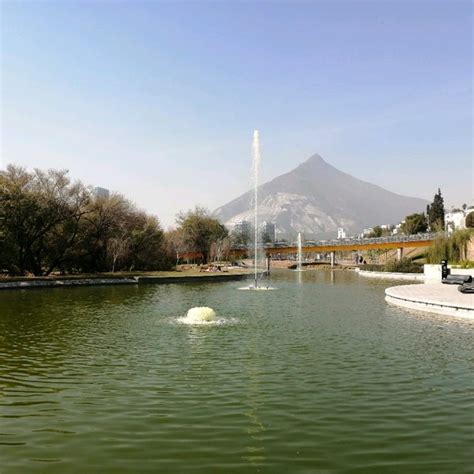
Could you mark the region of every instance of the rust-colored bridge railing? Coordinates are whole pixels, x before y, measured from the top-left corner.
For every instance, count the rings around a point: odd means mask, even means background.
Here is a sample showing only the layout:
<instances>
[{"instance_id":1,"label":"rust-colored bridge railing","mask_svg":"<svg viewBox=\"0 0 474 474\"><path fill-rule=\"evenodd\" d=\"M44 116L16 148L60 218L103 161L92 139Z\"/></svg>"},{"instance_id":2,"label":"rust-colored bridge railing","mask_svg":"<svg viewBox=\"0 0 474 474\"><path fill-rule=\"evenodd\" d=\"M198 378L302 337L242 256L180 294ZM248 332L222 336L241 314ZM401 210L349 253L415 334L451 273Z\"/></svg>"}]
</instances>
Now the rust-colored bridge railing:
<instances>
[{"instance_id":1,"label":"rust-colored bridge railing","mask_svg":"<svg viewBox=\"0 0 474 474\"><path fill-rule=\"evenodd\" d=\"M423 233L425 234L407 235L398 235L386 237L374 238L355 238L331 240L309 241L303 242L303 253L322 253L371 250L378 249L392 249L422 247L427 247L431 245L437 236L442 235L442 233ZM280 254L293 254L297 252L297 245L292 243L272 243L260 245L260 249L268 256ZM245 246L236 246L230 250L230 256L237 257L249 254L249 248ZM179 253L180 259L195 259L202 258L202 253L197 251Z\"/></svg>"}]
</instances>

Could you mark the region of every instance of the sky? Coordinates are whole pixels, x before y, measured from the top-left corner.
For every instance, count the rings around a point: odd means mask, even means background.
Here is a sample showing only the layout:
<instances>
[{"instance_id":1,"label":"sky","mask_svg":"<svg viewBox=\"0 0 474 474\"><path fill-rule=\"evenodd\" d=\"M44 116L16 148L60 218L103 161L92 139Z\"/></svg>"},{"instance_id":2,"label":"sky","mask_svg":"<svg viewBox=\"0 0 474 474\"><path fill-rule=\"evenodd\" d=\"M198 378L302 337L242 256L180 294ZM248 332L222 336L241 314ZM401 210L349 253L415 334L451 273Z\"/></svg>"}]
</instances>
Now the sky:
<instances>
[{"instance_id":1,"label":"sky","mask_svg":"<svg viewBox=\"0 0 474 474\"><path fill-rule=\"evenodd\" d=\"M395 192L431 200L440 186L448 207L473 203L472 52L472 1L215 1L30 1L2 1L0 8L1 98L0 167L12 163L27 167L68 169L72 178L125 194L141 208L158 215L165 228L173 225L176 213L200 205L213 210L248 190L250 183L252 130L260 129L263 181L289 171L316 152L338 169Z\"/></svg>"}]
</instances>

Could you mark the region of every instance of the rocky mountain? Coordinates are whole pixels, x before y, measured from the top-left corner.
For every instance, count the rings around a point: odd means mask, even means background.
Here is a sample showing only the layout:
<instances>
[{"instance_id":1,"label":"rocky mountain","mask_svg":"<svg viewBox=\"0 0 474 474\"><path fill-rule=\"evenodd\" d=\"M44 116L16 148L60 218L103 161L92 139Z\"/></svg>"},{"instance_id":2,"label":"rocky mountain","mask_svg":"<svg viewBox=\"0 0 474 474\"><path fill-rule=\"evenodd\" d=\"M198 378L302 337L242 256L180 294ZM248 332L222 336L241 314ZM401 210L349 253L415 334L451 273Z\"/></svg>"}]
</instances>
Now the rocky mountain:
<instances>
[{"instance_id":1,"label":"rocky mountain","mask_svg":"<svg viewBox=\"0 0 474 474\"><path fill-rule=\"evenodd\" d=\"M397 223L407 215L414 212L423 212L428 202L422 199L399 195L358 179L333 167L316 154L291 171L275 178L259 187L259 220L274 222L277 235L288 237L294 236L296 232L303 232L306 238L336 238L338 226L345 228L349 234L359 233L365 228L376 225ZM252 197L253 193L249 191L213 212L216 217L230 228L238 221L243 220L253 221Z\"/></svg>"}]
</instances>

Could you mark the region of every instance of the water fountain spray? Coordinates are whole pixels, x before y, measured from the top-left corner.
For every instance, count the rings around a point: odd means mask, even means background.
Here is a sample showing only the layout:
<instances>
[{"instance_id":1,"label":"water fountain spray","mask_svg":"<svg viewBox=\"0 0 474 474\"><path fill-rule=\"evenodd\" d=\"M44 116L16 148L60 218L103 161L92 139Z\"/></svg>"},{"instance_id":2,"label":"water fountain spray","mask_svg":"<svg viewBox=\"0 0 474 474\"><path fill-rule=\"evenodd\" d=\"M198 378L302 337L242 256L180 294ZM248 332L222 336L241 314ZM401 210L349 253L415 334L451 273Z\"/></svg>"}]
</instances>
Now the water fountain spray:
<instances>
[{"instance_id":1,"label":"water fountain spray","mask_svg":"<svg viewBox=\"0 0 474 474\"><path fill-rule=\"evenodd\" d=\"M253 164L254 193L254 287L257 288L258 284L258 270L257 266L258 246L258 183L260 160L259 134L258 130L255 130L253 136L252 150Z\"/></svg>"},{"instance_id":2,"label":"water fountain spray","mask_svg":"<svg viewBox=\"0 0 474 474\"><path fill-rule=\"evenodd\" d=\"M259 130L254 130L252 146L252 163L253 179L254 193L253 197L254 205L254 285L241 288L238 290L274 290L274 288L267 286L258 286L258 247L259 243L258 234L258 193L259 177L260 157L259 134ZM250 254L250 247L249 252Z\"/></svg>"},{"instance_id":3,"label":"water fountain spray","mask_svg":"<svg viewBox=\"0 0 474 474\"><path fill-rule=\"evenodd\" d=\"M302 239L300 231L298 234L297 247L298 251L297 256L297 271L302 271L302 259L303 261L302 254Z\"/></svg>"}]
</instances>

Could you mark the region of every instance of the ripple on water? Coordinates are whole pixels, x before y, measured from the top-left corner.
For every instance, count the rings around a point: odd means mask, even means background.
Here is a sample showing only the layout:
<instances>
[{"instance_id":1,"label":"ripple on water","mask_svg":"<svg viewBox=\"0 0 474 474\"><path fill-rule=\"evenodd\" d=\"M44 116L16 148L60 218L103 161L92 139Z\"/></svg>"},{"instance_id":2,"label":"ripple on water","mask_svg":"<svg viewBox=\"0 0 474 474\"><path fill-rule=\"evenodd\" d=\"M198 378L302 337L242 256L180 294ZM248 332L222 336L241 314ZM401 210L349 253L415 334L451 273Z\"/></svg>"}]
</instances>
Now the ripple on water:
<instances>
[{"instance_id":1,"label":"ripple on water","mask_svg":"<svg viewBox=\"0 0 474 474\"><path fill-rule=\"evenodd\" d=\"M472 323L416 316L385 305L383 285L358 280L356 275L305 271L298 275L288 272L274 275L277 291L255 297L236 291L234 283L149 286L129 288L81 288L19 293L2 293L0 303L0 440L3 474L30 472L66 473L101 472L157 472L183 473L236 472L378 472L443 473L472 471L471 444L473 429L468 415L472 409ZM183 315L191 306L211 306L217 310L217 320L186 327Z\"/></svg>"},{"instance_id":2,"label":"ripple on water","mask_svg":"<svg viewBox=\"0 0 474 474\"><path fill-rule=\"evenodd\" d=\"M234 324L238 324L238 319L234 318L216 317L216 319L208 321L202 320L191 319L186 316L181 317L173 318L173 322L176 322L180 324L194 326L218 326Z\"/></svg>"}]
</instances>

